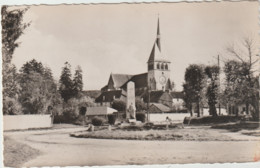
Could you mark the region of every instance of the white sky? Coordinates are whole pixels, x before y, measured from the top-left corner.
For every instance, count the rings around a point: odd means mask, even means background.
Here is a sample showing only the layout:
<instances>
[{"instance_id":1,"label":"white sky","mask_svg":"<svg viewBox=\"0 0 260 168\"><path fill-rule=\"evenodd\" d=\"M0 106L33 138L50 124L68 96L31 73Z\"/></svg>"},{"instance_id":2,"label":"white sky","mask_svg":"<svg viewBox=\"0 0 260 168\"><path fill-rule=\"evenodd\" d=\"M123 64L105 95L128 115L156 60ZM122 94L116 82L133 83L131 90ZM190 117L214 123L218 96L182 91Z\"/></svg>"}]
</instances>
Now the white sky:
<instances>
[{"instance_id":1,"label":"white sky","mask_svg":"<svg viewBox=\"0 0 260 168\"><path fill-rule=\"evenodd\" d=\"M153 44L156 37L157 15L160 14L160 24L162 49L164 53L171 61L171 79L175 82L177 90L182 90L182 86L185 69L189 64L196 63L211 64L218 63L215 57L219 54L223 57L227 57L224 49L230 43L249 35L254 37L255 41L259 44L258 9L258 1L252 2L219 2L187 3L168 3L136 4L63 5L53 6L31 6L25 16L25 21L32 21L32 25L26 30L24 35L19 40L22 44L15 52L13 60L18 69L26 62L34 58L51 68L56 80L59 80L60 73L65 61L68 61L72 66L72 72L74 75L74 69L77 65L81 65L83 72L84 90L99 89L107 83L110 73L120 73L135 74L147 72L147 62Z\"/></svg>"}]
</instances>

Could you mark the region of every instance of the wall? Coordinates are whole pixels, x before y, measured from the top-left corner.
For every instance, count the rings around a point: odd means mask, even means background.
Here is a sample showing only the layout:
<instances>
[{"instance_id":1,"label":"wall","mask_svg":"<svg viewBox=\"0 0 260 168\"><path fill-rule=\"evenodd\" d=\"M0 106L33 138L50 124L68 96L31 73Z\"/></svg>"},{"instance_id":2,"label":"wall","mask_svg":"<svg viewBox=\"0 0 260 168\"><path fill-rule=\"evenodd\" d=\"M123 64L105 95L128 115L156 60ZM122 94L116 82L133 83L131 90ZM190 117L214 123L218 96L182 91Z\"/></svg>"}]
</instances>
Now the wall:
<instances>
[{"instance_id":1,"label":"wall","mask_svg":"<svg viewBox=\"0 0 260 168\"><path fill-rule=\"evenodd\" d=\"M204 116L208 116L209 114L209 108L203 108L203 113L200 115ZM228 114L225 108L221 108L221 115L228 115ZM219 108L216 108L217 112L218 116L219 114Z\"/></svg>"},{"instance_id":2,"label":"wall","mask_svg":"<svg viewBox=\"0 0 260 168\"><path fill-rule=\"evenodd\" d=\"M150 114L150 121L153 122L159 122L166 121L166 117L168 116L173 122L183 122L183 121L185 117L189 117L190 115L190 113L162 113L158 114L158 113L156 114Z\"/></svg>"},{"instance_id":3,"label":"wall","mask_svg":"<svg viewBox=\"0 0 260 168\"><path fill-rule=\"evenodd\" d=\"M4 131L9 130L17 130L33 128L48 128L52 127L52 119L50 115L5 115L3 116L4 128L3 126Z\"/></svg>"}]
</instances>

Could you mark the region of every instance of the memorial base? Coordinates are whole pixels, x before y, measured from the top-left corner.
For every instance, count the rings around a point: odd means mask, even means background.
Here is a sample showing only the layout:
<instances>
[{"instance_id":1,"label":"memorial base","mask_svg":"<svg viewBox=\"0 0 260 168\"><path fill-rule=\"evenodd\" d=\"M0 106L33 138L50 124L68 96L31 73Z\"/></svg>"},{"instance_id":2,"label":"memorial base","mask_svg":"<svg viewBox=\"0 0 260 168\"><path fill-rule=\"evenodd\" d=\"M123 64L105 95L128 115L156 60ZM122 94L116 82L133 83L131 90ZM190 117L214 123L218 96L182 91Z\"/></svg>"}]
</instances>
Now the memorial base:
<instances>
[{"instance_id":1,"label":"memorial base","mask_svg":"<svg viewBox=\"0 0 260 168\"><path fill-rule=\"evenodd\" d=\"M129 123L136 123L136 119L128 119Z\"/></svg>"}]
</instances>

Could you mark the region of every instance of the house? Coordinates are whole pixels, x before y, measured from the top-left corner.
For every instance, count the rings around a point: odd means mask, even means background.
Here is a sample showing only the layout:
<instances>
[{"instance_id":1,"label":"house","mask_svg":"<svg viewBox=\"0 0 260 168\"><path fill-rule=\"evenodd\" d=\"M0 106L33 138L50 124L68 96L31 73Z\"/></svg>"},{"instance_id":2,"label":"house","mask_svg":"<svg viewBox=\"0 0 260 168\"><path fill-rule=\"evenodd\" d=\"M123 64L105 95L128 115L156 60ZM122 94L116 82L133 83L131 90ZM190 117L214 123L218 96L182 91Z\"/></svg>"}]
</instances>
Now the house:
<instances>
[{"instance_id":1,"label":"house","mask_svg":"<svg viewBox=\"0 0 260 168\"><path fill-rule=\"evenodd\" d=\"M168 107L162 104L158 103L151 103L151 105L149 107L149 113L167 113L171 112L171 109Z\"/></svg>"},{"instance_id":2,"label":"house","mask_svg":"<svg viewBox=\"0 0 260 168\"><path fill-rule=\"evenodd\" d=\"M96 103L102 106L111 106L111 103L115 100L121 100L125 102L126 100L126 91L122 90L112 90L110 91L103 91L95 100Z\"/></svg>"},{"instance_id":3,"label":"house","mask_svg":"<svg viewBox=\"0 0 260 168\"><path fill-rule=\"evenodd\" d=\"M108 114L109 115L112 115L118 112L118 111L112 108L103 106L99 106L101 107L88 107L85 115L86 115L88 119L90 119L96 116L102 117L106 119L107 119Z\"/></svg>"},{"instance_id":4,"label":"house","mask_svg":"<svg viewBox=\"0 0 260 168\"><path fill-rule=\"evenodd\" d=\"M151 90L150 95L147 95L149 94L147 92L140 98L142 98L144 102L148 102L148 99L149 97L147 97L150 96L150 102L151 103L159 103L163 105L168 106L170 108L172 108L172 98L170 93L166 92L165 92L161 90L162 91L152 91Z\"/></svg>"},{"instance_id":5,"label":"house","mask_svg":"<svg viewBox=\"0 0 260 168\"><path fill-rule=\"evenodd\" d=\"M99 90L85 90L87 91L82 91L82 93L84 96L92 98L92 99L96 99L101 93L101 91Z\"/></svg>"},{"instance_id":6,"label":"house","mask_svg":"<svg viewBox=\"0 0 260 168\"><path fill-rule=\"evenodd\" d=\"M184 99L184 95L183 92L171 92L170 95L171 93L172 101L173 106L172 104L172 106L174 111L178 111L176 112L186 110Z\"/></svg>"}]
</instances>

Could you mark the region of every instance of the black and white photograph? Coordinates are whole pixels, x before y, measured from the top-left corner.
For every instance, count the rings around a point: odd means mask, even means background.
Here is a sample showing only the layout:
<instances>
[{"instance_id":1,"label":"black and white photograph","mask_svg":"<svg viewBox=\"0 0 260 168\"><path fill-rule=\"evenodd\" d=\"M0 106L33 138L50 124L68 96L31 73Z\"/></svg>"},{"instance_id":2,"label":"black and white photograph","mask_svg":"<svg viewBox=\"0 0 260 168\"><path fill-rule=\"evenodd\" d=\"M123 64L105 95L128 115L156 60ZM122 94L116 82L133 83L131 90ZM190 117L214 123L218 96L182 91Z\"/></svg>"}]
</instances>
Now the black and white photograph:
<instances>
[{"instance_id":1,"label":"black and white photograph","mask_svg":"<svg viewBox=\"0 0 260 168\"><path fill-rule=\"evenodd\" d=\"M232 163L256 163L260 161L260 116L259 95L260 71L259 2L255 0L242 1L184 2L118 3L31 5L1 5L2 69L2 83L3 163L5 167L102 166L152 165Z\"/></svg>"}]
</instances>

